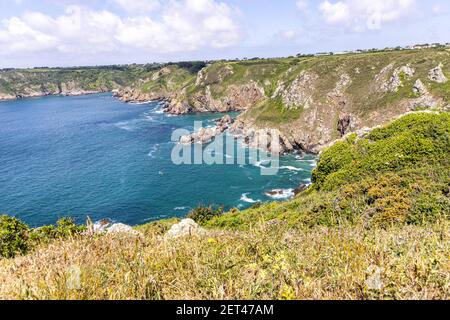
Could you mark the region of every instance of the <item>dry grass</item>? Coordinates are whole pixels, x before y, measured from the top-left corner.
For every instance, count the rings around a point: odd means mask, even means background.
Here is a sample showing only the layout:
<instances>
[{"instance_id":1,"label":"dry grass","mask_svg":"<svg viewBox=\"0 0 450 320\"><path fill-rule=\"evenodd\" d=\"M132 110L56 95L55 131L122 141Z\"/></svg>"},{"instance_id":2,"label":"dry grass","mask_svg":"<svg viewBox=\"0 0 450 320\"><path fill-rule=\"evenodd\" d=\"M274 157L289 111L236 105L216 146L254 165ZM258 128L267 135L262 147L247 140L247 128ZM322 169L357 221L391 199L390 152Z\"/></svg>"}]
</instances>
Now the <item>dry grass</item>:
<instances>
[{"instance_id":1,"label":"dry grass","mask_svg":"<svg viewBox=\"0 0 450 320\"><path fill-rule=\"evenodd\" d=\"M157 230L148 229L142 237L119 236L89 237L56 242L40 248L30 255L9 260L0 260L0 298L7 299L449 299L450 268L449 222L445 221L426 226L407 226L368 230L360 225L330 228L316 227L306 231L295 230L282 223L264 223L244 232L230 232L209 230L207 237L172 240L165 240ZM382 289L369 289L367 281L377 267L381 269ZM80 269L80 286L70 287L74 271Z\"/></svg>"}]
</instances>

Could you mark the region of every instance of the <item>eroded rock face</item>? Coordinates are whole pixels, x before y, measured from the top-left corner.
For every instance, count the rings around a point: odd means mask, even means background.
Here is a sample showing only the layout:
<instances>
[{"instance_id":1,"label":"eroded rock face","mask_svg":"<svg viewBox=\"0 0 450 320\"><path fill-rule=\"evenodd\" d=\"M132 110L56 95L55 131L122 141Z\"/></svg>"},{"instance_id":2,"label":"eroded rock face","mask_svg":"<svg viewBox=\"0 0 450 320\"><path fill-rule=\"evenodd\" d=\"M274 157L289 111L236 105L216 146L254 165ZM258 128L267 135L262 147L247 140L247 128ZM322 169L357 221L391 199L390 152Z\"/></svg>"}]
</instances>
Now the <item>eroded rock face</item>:
<instances>
[{"instance_id":1,"label":"eroded rock face","mask_svg":"<svg viewBox=\"0 0 450 320\"><path fill-rule=\"evenodd\" d=\"M264 97L264 90L259 85L252 81L250 83L238 86L234 85L230 86L224 96L220 98L214 98L211 92L211 88L207 85L203 94L197 94L193 100L193 109L199 112L219 112L242 111L246 110L254 105Z\"/></svg>"},{"instance_id":2,"label":"eroded rock face","mask_svg":"<svg viewBox=\"0 0 450 320\"><path fill-rule=\"evenodd\" d=\"M440 100L435 98L434 96L430 94L427 88L422 81L418 79L413 86L413 93L419 97L411 100L408 104L408 110L414 111L419 109L423 109L434 108L438 107L441 102Z\"/></svg>"},{"instance_id":3,"label":"eroded rock face","mask_svg":"<svg viewBox=\"0 0 450 320\"><path fill-rule=\"evenodd\" d=\"M316 74L309 72L303 70L299 75L292 83L288 88L283 84L279 85L273 94L272 99L280 95L285 106L292 108L302 107L307 110L312 103L313 105L313 92L315 83L318 78Z\"/></svg>"},{"instance_id":4,"label":"eroded rock face","mask_svg":"<svg viewBox=\"0 0 450 320\"><path fill-rule=\"evenodd\" d=\"M430 70L428 76L430 80L439 83L446 83L448 80L444 73L443 72L442 68L443 66L441 62L438 66Z\"/></svg>"},{"instance_id":5,"label":"eroded rock face","mask_svg":"<svg viewBox=\"0 0 450 320\"><path fill-rule=\"evenodd\" d=\"M382 90L386 92L397 92L399 88L403 85L402 82L402 76L407 78L405 79L409 79L414 76L415 70L408 65L407 65L395 69L392 75L388 81L383 83L381 87Z\"/></svg>"},{"instance_id":6,"label":"eroded rock face","mask_svg":"<svg viewBox=\"0 0 450 320\"><path fill-rule=\"evenodd\" d=\"M339 119L337 128L342 137L343 136L349 132L353 131L354 129L354 120L352 116L350 115L346 115Z\"/></svg>"},{"instance_id":7,"label":"eroded rock face","mask_svg":"<svg viewBox=\"0 0 450 320\"><path fill-rule=\"evenodd\" d=\"M180 222L172 226L170 230L166 233L165 237L169 239L172 238L172 239L177 238L185 237L202 236L206 234L207 234L206 230L200 227L194 220L190 219L185 219Z\"/></svg>"},{"instance_id":8,"label":"eroded rock face","mask_svg":"<svg viewBox=\"0 0 450 320\"><path fill-rule=\"evenodd\" d=\"M345 90L351 85L352 81L352 80L349 75L345 73L341 75L339 80L336 84L335 89L334 87L333 91L328 94L328 98L332 99L336 99L343 98L344 96Z\"/></svg>"}]
</instances>

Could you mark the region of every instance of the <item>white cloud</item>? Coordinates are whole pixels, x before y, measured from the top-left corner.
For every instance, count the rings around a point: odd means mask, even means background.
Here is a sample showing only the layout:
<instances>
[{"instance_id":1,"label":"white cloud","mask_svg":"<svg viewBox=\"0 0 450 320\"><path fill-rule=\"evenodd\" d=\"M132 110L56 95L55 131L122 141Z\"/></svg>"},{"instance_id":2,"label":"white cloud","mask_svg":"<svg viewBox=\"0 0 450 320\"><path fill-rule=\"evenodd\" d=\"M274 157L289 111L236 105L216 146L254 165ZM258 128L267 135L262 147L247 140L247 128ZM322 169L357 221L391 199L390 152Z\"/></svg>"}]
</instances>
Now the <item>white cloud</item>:
<instances>
[{"instance_id":1,"label":"white cloud","mask_svg":"<svg viewBox=\"0 0 450 320\"><path fill-rule=\"evenodd\" d=\"M241 39L241 29L237 18L239 14L237 10L221 2L214 0L176 0L167 2L157 10L157 18L143 14L130 14L123 17L106 10L97 11L78 6L67 6L65 13L58 16L52 16L38 12L29 12L17 17L11 17L0 22L0 55L7 56L13 56L19 54L33 54L45 51L73 55L93 54L104 52L121 52L125 50L137 49L155 55L159 54L192 51L213 48L222 48L234 45ZM136 3L141 1L127 1L129 4ZM155 1L142 1L148 4Z\"/></svg>"},{"instance_id":2,"label":"white cloud","mask_svg":"<svg viewBox=\"0 0 450 320\"><path fill-rule=\"evenodd\" d=\"M300 35L300 30L288 29L286 30L282 30L278 32L274 35L276 39L279 39L289 41L297 39Z\"/></svg>"},{"instance_id":3,"label":"white cloud","mask_svg":"<svg viewBox=\"0 0 450 320\"><path fill-rule=\"evenodd\" d=\"M432 12L434 15L438 15L442 13L442 7L438 4L434 4L432 7Z\"/></svg>"},{"instance_id":4,"label":"white cloud","mask_svg":"<svg viewBox=\"0 0 450 320\"><path fill-rule=\"evenodd\" d=\"M415 4L415 0L344 0L333 2L326 0L321 3L319 8L326 22L330 24L343 25L356 31L373 30L377 30L382 28L383 24L396 21L410 14Z\"/></svg>"},{"instance_id":5,"label":"white cloud","mask_svg":"<svg viewBox=\"0 0 450 320\"><path fill-rule=\"evenodd\" d=\"M120 7L126 11L132 13L147 13L155 10L161 8L161 4L159 0L114 0L115 3Z\"/></svg>"},{"instance_id":6,"label":"white cloud","mask_svg":"<svg viewBox=\"0 0 450 320\"><path fill-rule=\"evenodd\" d=\"M303 12L307 12L308 8L309 8L309 4L308 0L297 0L296 3L297 8L301 11Z\"/></svg>"}]
</instances>

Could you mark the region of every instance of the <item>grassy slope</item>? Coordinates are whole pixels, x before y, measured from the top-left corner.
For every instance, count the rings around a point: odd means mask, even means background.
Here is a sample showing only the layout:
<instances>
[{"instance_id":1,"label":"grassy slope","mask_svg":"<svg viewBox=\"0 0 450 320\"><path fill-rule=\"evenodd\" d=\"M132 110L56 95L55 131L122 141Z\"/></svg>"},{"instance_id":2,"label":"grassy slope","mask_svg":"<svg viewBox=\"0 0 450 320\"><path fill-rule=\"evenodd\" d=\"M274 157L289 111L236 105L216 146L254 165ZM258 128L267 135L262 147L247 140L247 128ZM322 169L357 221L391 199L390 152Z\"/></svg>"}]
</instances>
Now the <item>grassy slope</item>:
<instances>
[{"instance_id":1,"label":"grassy slope","mask_svg":"<svg viewBox=\"0 0 450 320\"><path fill-rule=\"evenodd\" d=\"M54 241L38 248L34 253L11 260L0 260L0 297L36 299L48 298L105 299L314 299L448 299L450 276L448 260L450 252L450 193L450 114L421 114L407 115L384 128L375 130L363 139L352 136L325 151L314 174L314 185L291 202L268 204L241 212L236 210L207 222L208 236L167 241L163 236L174 220L153 223L137 228L143 233L143 237L117 236L85 237ZM81 287L70 290L66 289L74 268L81 270ZM371 285L378 269L382 287L377 289Z\"/></svg>"}]
</instances>

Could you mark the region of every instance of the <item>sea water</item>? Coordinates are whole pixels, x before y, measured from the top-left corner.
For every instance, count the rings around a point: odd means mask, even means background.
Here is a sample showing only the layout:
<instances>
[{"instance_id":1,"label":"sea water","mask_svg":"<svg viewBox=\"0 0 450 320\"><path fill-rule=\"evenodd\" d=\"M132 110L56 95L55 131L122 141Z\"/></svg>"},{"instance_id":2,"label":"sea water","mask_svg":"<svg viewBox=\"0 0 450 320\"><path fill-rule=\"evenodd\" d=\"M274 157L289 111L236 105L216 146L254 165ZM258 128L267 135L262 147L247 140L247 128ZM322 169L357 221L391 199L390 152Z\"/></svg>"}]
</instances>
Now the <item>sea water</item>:
<instances>
[{"instance_id":1,"label":"sea water","mask_svg":"<svg viewBox=\"0 0 450 320\"><path fill-rule=\"evenodd\" d=\"M274 176L263 176L258 163L242 165L175 165L171 160L171 154L175 144L171 139L173 131L182 128L193 131L195 121L203 121L205 126L212 126L220 114L200 114L181 116L164 115L160 103L130 104L120 102L108 93L73 97L55 96L4 102L0 102L0 214L15 215L33 226L49 225L62 217L70 216L80 223L85 222L87 217L94 221L106 218L119 222L135 225L159 219L185 215L193 208L200 205L212 205L223 206L227 209L234 207L244 209L258 202L283 200L292 195L292 189L303 183L309 183L312 169L315 165L314 157L282 156L278 174ZM281 193L269 197L266 192L275 189L283 189Z\"/></svg>"}]
</instances>

